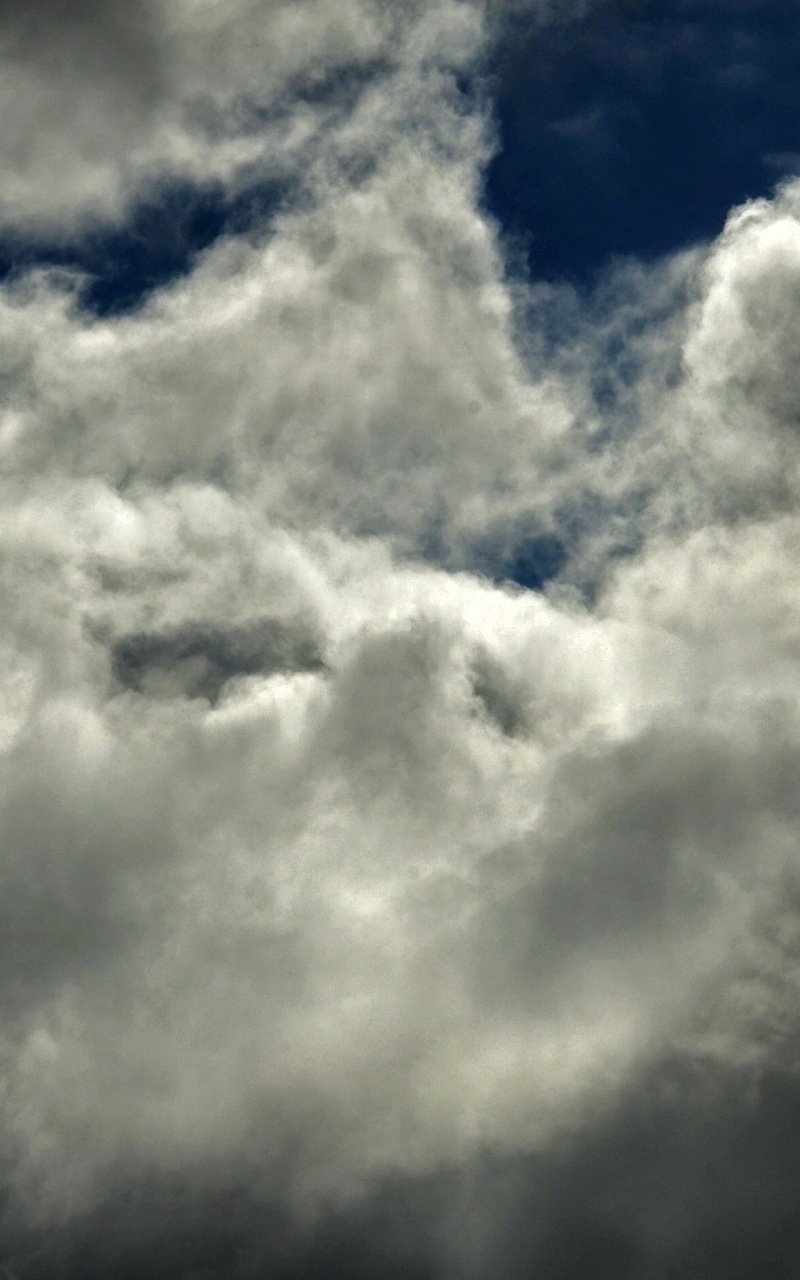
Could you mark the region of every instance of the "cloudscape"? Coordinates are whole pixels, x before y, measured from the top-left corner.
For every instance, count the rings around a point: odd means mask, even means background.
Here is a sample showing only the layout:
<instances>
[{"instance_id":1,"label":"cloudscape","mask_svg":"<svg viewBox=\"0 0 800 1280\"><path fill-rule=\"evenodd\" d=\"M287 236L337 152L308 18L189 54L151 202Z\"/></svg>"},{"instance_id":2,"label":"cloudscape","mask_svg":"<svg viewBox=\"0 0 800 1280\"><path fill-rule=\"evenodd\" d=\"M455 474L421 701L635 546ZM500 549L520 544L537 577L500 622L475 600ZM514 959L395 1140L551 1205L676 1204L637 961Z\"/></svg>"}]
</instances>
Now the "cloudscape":
<instances>
[{"instance_id":1,"label":"cloudscape","mask_svg":"<svg viewBox=\"0 0 800 1280\"><path fill-rule=\"evenodd\" d=\"M792 4L735 0L1 0L0 377L0 869L0 1275L26 1280L795 1280L800 1273L800 236L800 28Z\"/></svg>"}]
</instances>

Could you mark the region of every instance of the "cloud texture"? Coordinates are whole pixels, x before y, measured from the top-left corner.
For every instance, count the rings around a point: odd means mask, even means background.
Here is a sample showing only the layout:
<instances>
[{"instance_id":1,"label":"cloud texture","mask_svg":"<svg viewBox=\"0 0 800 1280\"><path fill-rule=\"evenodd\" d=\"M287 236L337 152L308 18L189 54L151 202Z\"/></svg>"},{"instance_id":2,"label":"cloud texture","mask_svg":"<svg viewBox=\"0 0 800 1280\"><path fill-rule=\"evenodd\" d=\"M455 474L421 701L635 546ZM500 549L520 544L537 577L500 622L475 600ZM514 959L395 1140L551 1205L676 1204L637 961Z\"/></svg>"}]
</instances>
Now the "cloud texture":
<instances>
[{"instance_id":1,"label":"cloud texture","mask_svg":"<svg viewBox=\"0 0 800 1280\"><path fill-rule=\"evenodd\" d=\"M417 4L146 0L119 9L99 4L0 6L5 93L1 216L12 230L78 234L160 181L286 181L288 196L267 225L217 241L192 271L128 315L100 321L85 309L77 275L40 269L12 278L1 290L0 810L4 1250L15 1277L318 1275L666 1277L675 1266L709 1278L793 1274L799 1244L791 1222L800 1176L789 1133L797 1118L800 542L797 358L800 306L800 184L734 210L716 241L654 264L611 268L591 297L515 278L479 195L493 134L480 92L463 87L505 18L466 0ZM561 570L542 592L514 586L507 568L550 538L561 546Z\"/></svg>"}]
</instances>

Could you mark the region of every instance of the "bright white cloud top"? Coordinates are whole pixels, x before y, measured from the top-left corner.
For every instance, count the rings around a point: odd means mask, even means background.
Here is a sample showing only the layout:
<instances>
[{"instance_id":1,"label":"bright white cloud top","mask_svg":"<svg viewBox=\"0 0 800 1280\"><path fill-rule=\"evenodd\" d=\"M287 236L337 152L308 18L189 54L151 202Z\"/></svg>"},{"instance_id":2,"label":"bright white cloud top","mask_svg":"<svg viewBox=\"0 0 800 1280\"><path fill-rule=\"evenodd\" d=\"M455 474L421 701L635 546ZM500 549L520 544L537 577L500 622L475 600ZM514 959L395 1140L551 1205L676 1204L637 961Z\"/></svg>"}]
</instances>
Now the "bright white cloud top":
<instances>
[{"instance_id":1,"label":"bright white cloud top","mask_svg":"<svg viewBox=\"0 0 800 1280\"><path fill-rule=\"evenodd\" d=\"M796 894L800 750L798 328L800 324L800 184L735 210L716 241L651 267L619 266L591 299L515 279L479 203L492 136L484 109L455 84L489 45L501 16L467 0L423 4L144 0L132 4L3 4L2 218L9 229L67 232L115 217L158 180L303 181L263 232L220 239L191 272L129 315L101 320L82 309L77 279L45 270L12 278L0 292L0 544L3 1169L12 1219L59 1231L101 1203L111 1180L158 1176L204 1187L237 1171L253 1195L313 1217L323 1203L367 1196L382 1177L468 1168L477 1157L543 1156L606 1116L666 1061L690 1062L745 1101L765 1073L795 1070L798 983ZM564 540L568 563L547 589L533 593L485 574L524 538L548 533ZM627 380L605 407L591 392L613 336L626 350ZM458 1239L442 1275L477 1275L486 1260ZM322 90L346 71L364 79L347 100ZM655 1259L671 1257L652 1224L640 1226Z\"/></svg>"}]
</instances>

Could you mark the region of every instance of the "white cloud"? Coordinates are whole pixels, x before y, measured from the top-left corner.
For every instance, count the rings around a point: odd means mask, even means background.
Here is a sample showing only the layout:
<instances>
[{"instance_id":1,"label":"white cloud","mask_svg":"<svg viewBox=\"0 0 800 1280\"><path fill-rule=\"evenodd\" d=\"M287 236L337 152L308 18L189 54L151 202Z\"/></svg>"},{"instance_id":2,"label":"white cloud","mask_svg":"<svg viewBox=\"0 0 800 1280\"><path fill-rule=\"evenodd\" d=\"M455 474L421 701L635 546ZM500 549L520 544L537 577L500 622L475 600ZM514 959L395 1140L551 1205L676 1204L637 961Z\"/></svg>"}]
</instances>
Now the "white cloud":
<instances>
[{"instance_id":1,"label":"white cloud","mask_svg":"<svg viewBox=\"0 0 800 1280\"><path fill-rule=\"evenodd\" d=\"M481 114L460 104L445 69L471 57L480 33L474 6L393 7L362 3L331 11L314 5L179 5L132 9L120 34L105 9L64 12L62 39L4 9L8 53L33 100L47 75L65 164L54 167L41 142L14 169L6 215L28 226L109 209L140 175L182 171L159 130L171 129L212 174L229 144L212 133L238 100L273 102L300 76L382 57L388 64L314 151L306 202L283 210L266 235L219 242L191 273L129 317L98 321L81 310L74 281L45 272L2 289L1 801L4 1128L10 1183L28 1213L59 1218L90 1204L111 1169L189 1171L244 1160L258 1185L304 1203L361 1189L386 1170L429 1171L475 1151L538 1151L612 1105L623 1087L675 1046L715 1043L727 1063L751 1062L760 1027L795 1018L775 987L773 950L761 965L757 1017L741 1019L736 1000L767 925L787 912L781 886L793 873L797 749L797 442L793 408L797 190L735 212L717 243L654 269L621 269L587 309L563 292L514 289L476 197L488 141ZM505 549L524 533L551 528L574 542L574 569L545 596L497 585L466 571L487 539ZM622 333L637 373L608 409L594 406L589 384L612 332ZM570 342L555 351L520 325L548 308L570 326ZM91 67L91 110L79 99L71 50L86 38ZM711 1031L701 1025L711 991L721 1012ZM269 123L254 145L274 145Z\"/></svg>"}]
</instances>

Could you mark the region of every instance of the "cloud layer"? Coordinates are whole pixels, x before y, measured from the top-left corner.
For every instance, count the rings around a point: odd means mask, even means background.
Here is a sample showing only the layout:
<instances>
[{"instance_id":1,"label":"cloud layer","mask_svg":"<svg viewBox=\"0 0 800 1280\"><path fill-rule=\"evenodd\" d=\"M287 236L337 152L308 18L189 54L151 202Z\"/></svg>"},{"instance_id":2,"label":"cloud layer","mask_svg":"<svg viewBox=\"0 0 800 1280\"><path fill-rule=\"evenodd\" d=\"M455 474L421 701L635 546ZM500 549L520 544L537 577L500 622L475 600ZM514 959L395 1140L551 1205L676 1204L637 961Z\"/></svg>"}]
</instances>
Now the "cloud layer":
<instances>
[{"instance_id":1,"label":"cloud layer","mask_svg":"<svg viewBox=\"0 0 800 1280\"><path fill-rule=\"evenodd\" d=\"M12 1275L314 1276L330 1265L342 1275L665 1277L675 1265L709 1277L789 1274L798 1250L789 1223L800 1172L785 1133L797 1115L798 622L800 443L794 390L800 290L800 184L734 210L715 241L654 264L611 268L591 297L514 277L479 195L492 132L480 94L463 87L501 15L466 2L337 4L161 3L0 7L0 54L16 99L0 147L8 175L0 214L12 230L74 231L121 214L142 183L293 178L299 183L267 225L217 241L190 273L123 318L97 320L83 306L75 273L31 270L2 287L0 814L4 1239ZM545 591L515 586L508 567L550 538L562 549Z\"/></svg>"}]
</instances>

